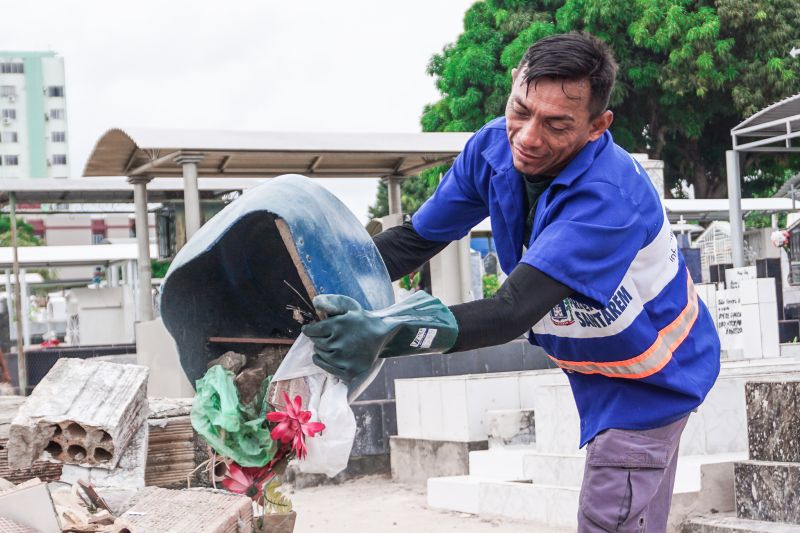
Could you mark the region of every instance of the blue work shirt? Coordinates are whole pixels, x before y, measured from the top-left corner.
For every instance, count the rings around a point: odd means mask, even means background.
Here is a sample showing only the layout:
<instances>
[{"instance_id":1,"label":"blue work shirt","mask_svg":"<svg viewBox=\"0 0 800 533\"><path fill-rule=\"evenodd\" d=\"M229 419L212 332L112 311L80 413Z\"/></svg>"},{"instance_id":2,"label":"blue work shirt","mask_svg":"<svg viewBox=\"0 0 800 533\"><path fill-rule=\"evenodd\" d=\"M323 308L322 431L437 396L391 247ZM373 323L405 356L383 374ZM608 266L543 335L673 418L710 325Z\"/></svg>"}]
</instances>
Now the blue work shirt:
<instances>
[{"instance_id":1,"label":"blue work shirt","mask_svg":"<svg viewBox=\"0 0 800 533\"><path fill-rule=\"evenodd\" d=\"M432 196L411 219L415 230L425 239L446 242L462 238L478 223L489 215L499 260L504 272L509 273L522 261L574 290L574 294L559 304L531 329L530 341L543 347L550 358L567 373L581 419L581 447L604 429L649 429L666 425L687 415L702 402L719 373L719 338L708 310L698 298L660 200L644 169L631 155L615 144L609 131L586 145L553 181L540 198L536 209L530 243L523 242L525 223L525 184L514 166L503 117L486 124L469 141Z\"/></svg>"}]
</instances>

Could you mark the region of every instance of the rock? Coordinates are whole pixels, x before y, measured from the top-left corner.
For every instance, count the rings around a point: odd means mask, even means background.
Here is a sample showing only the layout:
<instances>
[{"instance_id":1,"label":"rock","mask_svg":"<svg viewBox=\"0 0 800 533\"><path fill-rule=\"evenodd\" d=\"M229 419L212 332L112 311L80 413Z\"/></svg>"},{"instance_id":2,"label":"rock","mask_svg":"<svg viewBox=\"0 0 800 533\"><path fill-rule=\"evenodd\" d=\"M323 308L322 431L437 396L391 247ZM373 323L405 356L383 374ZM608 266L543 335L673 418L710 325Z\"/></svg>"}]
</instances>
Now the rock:
<instances>
[{"instance_id":1,"label":"rock","mask_svg":"<svg viewBox=\"0 0 800 533\"><path fill-rule=\"evenodd\" d=\"M209 362L206 368L211 368L212 366L219 365L237 375L245 365L247 361L247 359L245 355L231 351L227 351L221 356Z\"/></svg>"},{"instance_id":2,"label":"rock","mask_svg":"<svg viewBox=\"0 0 800 533\"><path fill-rule=\"evenodd\" d=\"M263 368L254 367L249 369L244 370L236 376L235 381L236 386L239 393L240 403L247 404L251 402L260 390L262 383L267 376Z\"/></svg>"}]
</instances>

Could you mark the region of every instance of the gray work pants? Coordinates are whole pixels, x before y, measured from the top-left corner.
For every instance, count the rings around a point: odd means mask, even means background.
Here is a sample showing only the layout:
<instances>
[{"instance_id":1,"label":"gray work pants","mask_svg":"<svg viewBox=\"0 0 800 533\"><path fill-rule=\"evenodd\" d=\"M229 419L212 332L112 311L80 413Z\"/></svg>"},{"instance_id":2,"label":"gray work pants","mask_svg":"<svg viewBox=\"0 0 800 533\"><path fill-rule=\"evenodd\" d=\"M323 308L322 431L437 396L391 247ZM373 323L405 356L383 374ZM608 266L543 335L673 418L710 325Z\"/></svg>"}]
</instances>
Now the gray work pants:
<instances>
[{"instance_id":1,"label":"gray work pants","mask_svg":"<svg viewBox=\"0 0 800 533\"><path fill-rule=\"evenodd\" d=\"M584 476L580 496L578 519L578 533L618 532L625 533L632 532L663 533L666 529L675 478L680 438L689 416L665 426L648 430L627 430L611 429L601 432L588 444Z\"/></svg>"}]
</instances>

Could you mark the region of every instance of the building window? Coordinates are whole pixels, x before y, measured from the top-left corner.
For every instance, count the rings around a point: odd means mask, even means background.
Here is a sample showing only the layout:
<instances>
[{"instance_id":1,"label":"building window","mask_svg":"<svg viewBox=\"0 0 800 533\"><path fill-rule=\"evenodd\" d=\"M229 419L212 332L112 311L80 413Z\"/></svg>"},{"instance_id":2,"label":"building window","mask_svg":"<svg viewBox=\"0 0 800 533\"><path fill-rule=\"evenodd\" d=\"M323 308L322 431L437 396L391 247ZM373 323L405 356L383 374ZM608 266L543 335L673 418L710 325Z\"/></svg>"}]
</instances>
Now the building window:
<instances>
[{"instance_id":1,"label":"building window","mask_svg":"<svg viewBox=\"0 0 800 533\"><path fill-rule=\"evenodd\" d=\"M64 87L62 86L51 86L47 88L47 95L50 97L63 97L64 95Z\"/></svg>"},{"instance_id":2,"label":"building window","mask_svg":"<svg viewBox=\"0 0 800 533\"><path fill-rule=\"evenodd\" d=\"M156 225L157 239L160 259L172 258L177 251L176 232L176 223L175 210L170 207L166 207L157 212Z\"/></svg>"},{"instance_id":3,"label":"building window","mask_svg":"<svg viewBox=\"0 0 800 533\"><path fill-rule=\"evenodd\" d=\"M105 219L91 219L92 240L92 244L101 244L107 237L107 225Z\"/></svg>"},{"instance_id":4,"label":"building window","mask_svg":"<svg viewBox=\"0 0 800 533\"><path fill-rule=\"evenodd\" d=\"M16 110L14 109L3 109L2 112L2 118L5 120L16 120Z\"/></svg>"},{"instance_id":5,"label":"building window","mask_svg":"<svg viewBox=\"0 0 800 533\"><path fill-rule=\"evenodd\" d=\"M24 67L23 63L4 62L6 63L0 63L0 74L20 74L24 73Z\"/></svg>"},{"instance_id":6,"label":"building window","mask_svg":"<svg viewBox=\"0 0 800 533\"><path fill-rule=\"evenodd\" d=\"M7 155L5 156L4 157L4 161L5 165L10 166L15 166L19 165L19 159L17 155Z\"/></svg>"},{"instance_id":7,"label":"building window","mask_svg":"<svg viewBox=\"0 0 800 533\"><path fill-rule=\"evenodd\" d=\"M134 217L130 217L128 221L129 237L130 238L135 238L136 236L136 228L135 219Z\"/></svg>"},{"instance_id":8,"label":"building window","mask_svg":"<svg viewBox=\"0 0 800 533\"><path fill-rule=\"evenodd\" d=\"M0 97L16 97L16 91L15 86L3 85L4 86L0 86Z\"/></svg>"},{"instance_id":9,"label":"building window","mask_svg":"<svg viewBox=\"0 0 800 533\"><path fill-rule=\"evenodd\" d=\"M18 136L17 132L11 131L4 131L0 133L0 142L5 143L14 143L18 142Z\"/></svg>"},{"instance_id":10,"label":"building window","mask_svg":"<svg viewBox=\"0 0 800 533\"><path fill-rule=\"evenodd\" d=\"M67 163L67 156L64 154L54 154L52 157L52 164L55 165L66 165Z\"/></svg>"},{"instance_id":11,"label":"building window","mask_svg":"<svg viewBox=\"0 0 800 533\"><path fill-rule=\"evenodd\" d=\"M50 118L53 119L64 119L64 109L51 109L50 112Z\"/></svg>"},{"instance_id":12,"label":"building window","mask_svg":"<svg viewBox=\"0 0 800 533\"><path fill-rule=\"evenodd\" d=\"M52 132L51 135L51 141L53 142L57 142L61 143L66 142L66 133L64 132Z\"/></svg>"}]
</instances>

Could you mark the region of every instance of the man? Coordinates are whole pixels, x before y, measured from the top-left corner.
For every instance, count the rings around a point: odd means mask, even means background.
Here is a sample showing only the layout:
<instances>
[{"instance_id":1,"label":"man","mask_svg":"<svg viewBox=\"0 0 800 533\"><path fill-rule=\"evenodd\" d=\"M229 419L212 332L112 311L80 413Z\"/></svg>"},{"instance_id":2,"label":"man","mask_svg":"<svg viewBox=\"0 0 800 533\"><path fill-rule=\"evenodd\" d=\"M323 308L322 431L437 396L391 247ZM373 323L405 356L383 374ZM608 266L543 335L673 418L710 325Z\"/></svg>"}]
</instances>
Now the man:
<instances>
[{"instance_id":1,"label":"man","mask_svg":"<svg viewBox=\"0 0 800 533\"><path fill-rule=\"evenodd\" d=\"M681 433L689 415L704 399L719 373L719 341L709 313L697 296L660 201L643 168L614 142L608 130L614 117L607 107L617 68L608 46L587 34L572 33L549 37L532 45L512 75L513 85L504 117L488 123L472 137L433 195L407 224L382 233L374 238L393 280L425 261L490 214L501 267L511 273L494 298L448 307L424 293L376 313L362 310L352 299L336 295L319 295L314 302L329 318L303 328L315 345L315 363L347 380L367 370L378 357L470 349L507 342L528 331L530 341L540 345L567 374L581 419L581 446L588 445L578 518L580 532L619 531L665 531L669 511Z\"/></svg>"}]
</instances>

